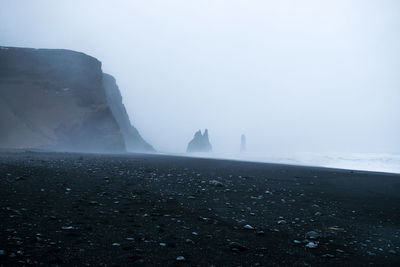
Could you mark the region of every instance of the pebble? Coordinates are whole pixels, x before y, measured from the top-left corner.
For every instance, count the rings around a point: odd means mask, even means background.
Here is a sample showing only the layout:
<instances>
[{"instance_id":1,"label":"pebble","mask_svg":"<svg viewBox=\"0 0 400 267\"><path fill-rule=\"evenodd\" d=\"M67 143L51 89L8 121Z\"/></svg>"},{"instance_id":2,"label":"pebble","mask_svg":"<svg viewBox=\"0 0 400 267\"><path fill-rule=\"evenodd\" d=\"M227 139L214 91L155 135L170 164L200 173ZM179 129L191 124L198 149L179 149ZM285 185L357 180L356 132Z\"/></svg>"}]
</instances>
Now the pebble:
<instances>
[{"instance_id":1,"label":"pebble","mask_svg":"<svg viewBox=\"0 0 400 267\"><path fill-rule=\"evenodd\" d=\"M5 255L5 251L4 250L0 250L0 255Z\"/></svg>"},{"instance_id":2,"label":"pebble","mask_svg":"<svg viewBox=\"0 0 400 267\"><path fill-rule=\"evenodd\" d=\"M220 181L216 180L211 180L210 179L209 184L216 186L222 187L223 185Z\"/></svg>"},{"instance_id":3,"label":"pebble","mask_svg":"<svg viewBox=\"0 0 400 267\"><path fill-rule=\"evenodd\" d=\"M307 238L314 239L316 239L321 236L320 235L318 232L314 231L310 231L306 233L305 236Z\"/></svg>"},{"instance_id":4,"label":"pebble","mask_svg":"<svg viewBox=\"0 0 400 267\"><path fill-rule=\"evenodd\" d=\"M308 242L305 246L305 247L310 248L317 248L318 246L318 244L314 242Z\"/></svg>"},{"instance_id":5,"label":"pebble","mask_svg":"<svg viewBox=\"0 0 400 267\"><path fill-rule=\"evenodd\" d=\"M182 262L186 260L184 256L178 256L176 259L176 261Z\"/></svg>"},{"instance_id":6,"label":"pebble","mask_svg":"<svg viewBox=\"0 0 400 267\"><path fill-rule=\"evenodd\" d=\"M247 224L243 226L245 227L243 228L250 230L254 230L254 226L253 228L251 225Z\"/></svg>"},{"instance_id":7,"label":"pebble","mask_svg":"<svg viewBox=\"0 0 400 267\"><path fill-rule=\"evenodd\" d=\"M229 244L229 248L230 247L232 251L244 251L248 249L248 248L241 244L237 242L230 242Z\"/></svg>"}]
</instances>

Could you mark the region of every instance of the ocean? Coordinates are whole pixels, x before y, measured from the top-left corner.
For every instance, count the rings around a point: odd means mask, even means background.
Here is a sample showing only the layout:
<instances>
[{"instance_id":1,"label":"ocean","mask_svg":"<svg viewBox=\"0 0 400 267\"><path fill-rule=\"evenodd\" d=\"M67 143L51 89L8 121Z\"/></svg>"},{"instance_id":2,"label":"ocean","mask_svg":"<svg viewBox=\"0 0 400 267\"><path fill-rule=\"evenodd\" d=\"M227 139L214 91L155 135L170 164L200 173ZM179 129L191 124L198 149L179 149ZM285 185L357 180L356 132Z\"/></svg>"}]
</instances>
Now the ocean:
<instances>
[{"instance_id":1,"label":"ocean","mask_svg":"<svg viewBox=\"0 0 400 267\"><path fill-rule=\"evenodd\" d=\"M196 153L190 154L190 156L210 158L227 159L258 162L290 164L306 166L327 167L354 170L359 170L379 172L400 173L400 155L396 154L355 153L298 153L279 155L266 155L246 152L244 153L231 154L217 153L208 153L210 154Z\"/></svg>"}]
</instances>

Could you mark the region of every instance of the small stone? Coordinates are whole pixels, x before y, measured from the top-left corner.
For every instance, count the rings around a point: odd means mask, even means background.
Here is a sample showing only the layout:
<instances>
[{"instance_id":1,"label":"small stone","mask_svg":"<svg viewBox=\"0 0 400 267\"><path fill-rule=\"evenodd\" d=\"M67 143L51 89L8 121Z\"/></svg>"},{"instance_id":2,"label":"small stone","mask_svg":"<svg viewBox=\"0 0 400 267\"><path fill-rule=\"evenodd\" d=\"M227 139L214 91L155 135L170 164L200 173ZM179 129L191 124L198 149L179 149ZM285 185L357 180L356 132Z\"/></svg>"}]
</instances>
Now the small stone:
<instances>
[{"instance_id":1,"label":"small stone","mask_svg":"<svg viewBox=\"0 0 400 267\"><path fill-rule=\"evenodd\" d=\"M229 244L229 248L230 247L232 251L244 251L248 249L248 248L241 244L237 242L230 242Z\"/></svg>"},{"instance_id":2,"label":"small stone","mask_svg":"<svg viewBox=\"0 0 400 267\"><path fill-rule=\"evenodd\" d=\"M159 246L165 247L166 245L167 244L162 242L158 244L161 245Z\"/></svg>"},{"instance_id":3,"label":"small stone","mask_svg":"<svg viewBox=\"0 0 400 267\"><path fill-rule=\"evenodd\" d=\"M305 247L310 248L312 248L313 249L318 247L318 244L314 242L310 242L306 244Z\"/></svg>"},{"instance_id":4,"label":"small stone","mask_svg":"<svg viewBox=\"0 0 400 267\"><path fill-rule=\"evenodd\" d=\"M120 243L113 243L112 246L120 246Z\"/></svg>"},{"instance_id":5,"label":"small stone","mask_svg":"<svg viewBox=\"0 0 400 267\"><path fill-rule=\"evenodd\" d=\"M252 225L246 224L246 226L245 224L243 228L250 230L254 230L254 227L250 226Z\"/></svg>"},{"instance_id":6,"label":"small stone","mask_svg":"<svg viewBox=\"0 0 400 267\"><path fill-rule=\"evenodd\" d=\"M175 261L182 262L186 260L184 256L179 256L175 259L177 260Z\"/></svg>"},{"instance_id":7,"label":"small stone","mask_svg":"<svg viewBox=\"0 0 400 267\"><path fill-rule=\"evenodd\" d=\"M5 255L5 251L4 250L0 250L0 256L3 255Z\"/></svg>"},{"instance_id":8,"label":"small stone","mask_svg":"<svg viewBox=\"0 0 400 267\"><path fill-rule=\"evenodd\" d=\"M316 239L321 236L320 235L320 234L315 231L310 231L306 233L305 236L307 238L312 239Z\"/></svg>"},{"instance_id":9,"label":"small stone","mask_svg":"<svg viewBox=\"0 0 400 267\"><path fill-rule=\"evenodd\" d=\"M216 180L210 180L209 183L210 185L219 186L217 187L222 187L223 185L220 181Z\"/></svg>"},{"instance_id":10,"label":"small stone","mask_svg":"<svg viewBox=\"0 0 400 267\"><path fill-rule=\"evenodd\" d=\"M75 228L72 226L62 226L61 229L64 230L71 230Z\"/></svg>"},{"instance_id":11,"label":"small stone","mask_svg":"<svg viewBox=\"0 0 400 267\"><path fill-rule=\"evenodd\" d=\"M334 258L335 256L331 254L325 254L323 255L322 256L322 257L327 258Z\"/></svg>"},{"instance_id":12,"label":"small stone","mask_svg":"<svg viewBox=\"0 0 400 267\"><path fill-rule=\"evenodd\" d=\"M397 254L397 252L396 251L391 249L392 250L387 251L392 254Z\"/></svg>"},{"instance_id":13,"label":"small stone","mask_svg":"<svg viewBox=\"0 0 400 267\"><path fill-rule=\"evenodd\" d=\"M257 235L264 235L264 231L260 230L255 232Z\"/></svg>"},{"instance_id":14,"label":"small stone","mask_svg":"<svg viewBox=\"0 0 400 267\"><path fill-rule=\"evenodd\" d=\"M296 244L300 244L301 242L302 241L296 240L292 241Z\"/></svg>"},{"instance_id":15,"label":"small stone","mask_svg":"<svg viewBox=\"0 0 400 267\"><path fill-rule=\"evenodd\" d=\"M281 225L282 224L286 224L286 220L279 220L277 223Z\"/></svg>"}]
</instances>

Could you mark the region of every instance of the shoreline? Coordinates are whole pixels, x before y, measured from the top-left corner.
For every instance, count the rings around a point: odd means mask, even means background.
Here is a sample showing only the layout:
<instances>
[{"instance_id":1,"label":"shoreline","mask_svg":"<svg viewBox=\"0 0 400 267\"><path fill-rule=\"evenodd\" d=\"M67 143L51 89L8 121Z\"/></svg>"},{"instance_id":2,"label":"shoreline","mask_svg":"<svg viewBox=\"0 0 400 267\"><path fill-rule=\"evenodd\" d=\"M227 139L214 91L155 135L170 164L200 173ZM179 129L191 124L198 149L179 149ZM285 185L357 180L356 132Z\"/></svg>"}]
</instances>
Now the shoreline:
<instances>
[{"instance_id":1,"label":"shoreline","mask_svg":"<svg viewBox=\"0 0 400 267\"><path fill-rule=\"evenodd\" d=\"M123 155L132 156L138 155L147 156L152 155L164 157L189 158L196 159L200 159L217 160L250 163L268 164L277 165L300 167L329 169L332 170L339 170L353 172L365 172L377 174L399 175L400 177L400 172L386 171L375 170L371 170L352 168L348 168L325 166L308 164L296 163L277 161L264 161L262 160L241 158L229 157L230 156L224 157L212 156L212 153L197 154L189 153L176 153L154 152L136 152L114 153L83 152L59 151L53 151L38 149L0 149L0 154L9 153L43 153L66 154L79 154L111 156L125 156Z\"/></svg>"}]
</instances>

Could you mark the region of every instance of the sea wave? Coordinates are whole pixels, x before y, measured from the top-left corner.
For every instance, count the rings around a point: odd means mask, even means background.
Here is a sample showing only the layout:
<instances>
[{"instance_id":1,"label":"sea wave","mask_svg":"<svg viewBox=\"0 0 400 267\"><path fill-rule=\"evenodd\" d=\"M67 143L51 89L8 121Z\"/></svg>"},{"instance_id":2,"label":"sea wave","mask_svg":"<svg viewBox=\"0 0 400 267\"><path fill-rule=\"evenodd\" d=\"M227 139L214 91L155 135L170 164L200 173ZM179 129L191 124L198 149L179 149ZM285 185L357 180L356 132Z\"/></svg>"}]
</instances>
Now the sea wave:
<instances>
[{"instance_id":1,"label":"sea wave","mask_svg":"<svg viewBox=\"0 0 400 267\"><path fill-rule=\"evenodd\" d=\"M396 154L357 153L297 153L282 155L267 155L251 153L226 154L220 153L202 154L202 153L197 154L195 153L190 156L213 158L260 162L271 163L277 163L299 165L308 166L325 167L345 169L370 171L379 172L400 173L400 155Z\"/></svg>"}]
</instances>

